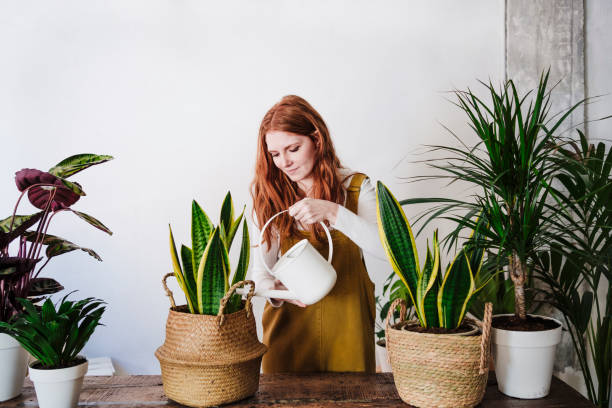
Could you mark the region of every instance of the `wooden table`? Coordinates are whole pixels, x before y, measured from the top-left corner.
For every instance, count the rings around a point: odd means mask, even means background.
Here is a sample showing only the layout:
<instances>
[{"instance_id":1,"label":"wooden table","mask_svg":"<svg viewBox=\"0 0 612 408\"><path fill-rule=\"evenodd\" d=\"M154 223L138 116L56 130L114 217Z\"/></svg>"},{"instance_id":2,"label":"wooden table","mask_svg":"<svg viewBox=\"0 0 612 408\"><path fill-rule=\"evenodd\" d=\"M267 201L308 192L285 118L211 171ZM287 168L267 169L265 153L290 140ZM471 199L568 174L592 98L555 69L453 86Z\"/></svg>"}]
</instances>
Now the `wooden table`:
<instances>
[{"instance_id":1,"label":"wooden table","mask_svg":"<svg viewBox=\"0 0 612 408\"><path fill-rule=\"evenodd\" d=\"M392 374L386 373L372 375L345 373L343 374L270 374L261 376L259 391L255 396L233 404L225 405L229 407L403 407L409 407L399 399L394 385ZM164 395L160 376L116 376L112 377L86 377L79 405L125 408L163 406L177 407L181 405L167 399ZM521 400L508 397L498 392L494 375L490 375L487 390L481 407L508 407L569 407L573 408L594 407L591 403L563 382L553 377L550 395L544 399L532 400ZM22 396L4 403L0 403L1 407L37 407L35 392L28 379Z\"/></svg>"}]
</instances>

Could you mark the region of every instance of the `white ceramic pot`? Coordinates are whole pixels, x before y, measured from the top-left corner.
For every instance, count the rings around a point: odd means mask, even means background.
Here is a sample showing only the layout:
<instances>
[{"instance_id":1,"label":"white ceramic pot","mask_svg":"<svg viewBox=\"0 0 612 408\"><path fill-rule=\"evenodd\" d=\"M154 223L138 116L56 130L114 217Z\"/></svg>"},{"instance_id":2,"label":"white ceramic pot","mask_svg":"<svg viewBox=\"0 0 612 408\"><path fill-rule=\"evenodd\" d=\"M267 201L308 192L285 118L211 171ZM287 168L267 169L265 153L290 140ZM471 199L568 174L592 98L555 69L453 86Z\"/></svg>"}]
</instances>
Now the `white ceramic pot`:
<instances>
[{"instance_id":1,"label":"white ceramic pot","mask_svg":"<svg viewBox=\"0 0 612 408\"><path fill-rule=\"evenodd\" d=\"M506 395L517 398L532 399L545 397L549 393L556 348L561 339L562 323L553 318L538 316L542 318L552 320L560 326L551 330L532 332L514 331L492 328L492 350L495 366L495 372L499 391Z\"/></svg>"},{"instance_id":2,"label":"white ceramic pot","mask_svg":"<svg viewBox=\"0 0 612 408\"><path fill-rule=\"evenodd\" d=\"M377 362L377 367L379 367L381 372L393 372L389 361L388 354L386 347L379 345L377 341L375 348L375 355Z\"/></svg>"},{"instance_id":3,"label":"white ceramic pot","mask_svg":"<svg viewBox=\"0 0 612 408\"><path fill-rule=\"evenodd\" d=\"M72 367L57 369L41 369L31 368L35 363L30 364L30 378L34 384L39 406L41 408L69 408L76 407L78 403L84 377L88 368L88 362L86 361L81 364Z\"/></svg>"},{"instance_id":4,"label":"white ceramic pot","mask_svg":"<svg viewBox=\"0 0 612 408\"><path fill-rule=\"evenodd\" d=\"M0 338L0 402L8 400L16 397L22 392L23 384L27 370L28 353L21 346L17 341L7 334L1 333Z\"/></svg>"}]
</instances>

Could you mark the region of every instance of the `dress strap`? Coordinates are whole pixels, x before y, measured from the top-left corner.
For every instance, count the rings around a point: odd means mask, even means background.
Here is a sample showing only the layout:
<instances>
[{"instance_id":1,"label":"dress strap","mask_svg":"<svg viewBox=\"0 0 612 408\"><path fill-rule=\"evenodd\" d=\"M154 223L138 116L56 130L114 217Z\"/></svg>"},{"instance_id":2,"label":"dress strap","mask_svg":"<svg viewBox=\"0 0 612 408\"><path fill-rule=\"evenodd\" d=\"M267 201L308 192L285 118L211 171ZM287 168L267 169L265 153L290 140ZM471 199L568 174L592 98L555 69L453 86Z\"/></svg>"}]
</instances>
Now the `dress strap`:
<instances>
[{"instance_id":1,"label":"dress strap","mask_svg":"<svg viewBox=\"0 0 612 408\"><path fill-rule=\"evenodd\" d=\"M345 207L357 215L358 201L362 183L367 176L362 173L355 173L352 177L350 184L347 189L347 196L346 200Z\"/></svg>"}]
</instances>

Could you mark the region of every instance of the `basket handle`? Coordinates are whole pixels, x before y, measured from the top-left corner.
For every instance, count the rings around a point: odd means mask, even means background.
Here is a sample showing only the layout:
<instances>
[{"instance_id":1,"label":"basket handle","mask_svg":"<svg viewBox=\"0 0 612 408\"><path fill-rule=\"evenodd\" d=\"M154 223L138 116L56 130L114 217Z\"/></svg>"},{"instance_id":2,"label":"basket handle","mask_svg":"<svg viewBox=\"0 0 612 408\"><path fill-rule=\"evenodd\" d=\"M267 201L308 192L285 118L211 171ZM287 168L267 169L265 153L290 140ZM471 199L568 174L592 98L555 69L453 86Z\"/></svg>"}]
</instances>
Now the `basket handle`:
<instances>
[{"instance_id":1,"label":"basket handle","mask_svg":"<svg viewBox=\"0 0 612 408\"><path fill-rule=\"evenodd\" d=\"M168 288L167 283L167 278L174 276L174 272L170 272L165 275L162 279L162 284L167 296L169 297L171 305L171 307L175 308L176 306L172 291Z\"/></svg>"},{"instance_id":2,"label":"basket handle","mask_svg":"<svg viewBox=\"0 0 612 408\"><path fill-rule=\"evenodd\" d=\"M483 320L481 324L482 336L481 334L480 355L480 361L479 374L485 374L486 370L488 369L490 356L490 336L491 332L492 312L492 303L488 301L485 305L485 308Z\"/></svg>"},{"instance_id":3,"label":"basket handle","mask_svg":"<svg viewBox=\"0 0 612 408\"><path fill-rule=\"evenodd\" d=\"M400 298L396 298L392 303L388 311L387 316L385 322L385 343L388 351L389 340L388 342L388 330L390 326L390 321L393 316L395 310L398 305L400 306L400 321L405 320L407 312L406 302ZM389 362L390 357L388 352L387 357Z\"/></svg>"},{"instance_id":4,"label":"basket handle","mask_svg":"<svg viewBox=\"0 0 612 408\"><path fill-rule=\"evenodd\" d=\"M255 289L255 283L251 280L243 280L231 286L230 288L224 296L220 301L220 305L217 316L219 327L223 324L225 318L224 311L227 304L237 288L242 287L246 285L250 285L249 291L247 295L245 307L246 308L247 318L250 317L252 311L251 298L253 297Z\"/></svg>"}]
</instances>

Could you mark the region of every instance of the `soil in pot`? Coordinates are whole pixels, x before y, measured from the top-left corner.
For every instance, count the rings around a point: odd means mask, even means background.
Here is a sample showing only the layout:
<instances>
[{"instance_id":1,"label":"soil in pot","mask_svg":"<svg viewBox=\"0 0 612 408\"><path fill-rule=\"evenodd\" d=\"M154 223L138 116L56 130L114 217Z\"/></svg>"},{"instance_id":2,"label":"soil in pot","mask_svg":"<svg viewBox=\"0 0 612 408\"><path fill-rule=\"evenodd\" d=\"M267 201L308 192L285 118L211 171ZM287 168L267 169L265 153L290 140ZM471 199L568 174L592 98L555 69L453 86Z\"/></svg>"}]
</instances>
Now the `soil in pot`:
<instances>
[{"instance_id":1,"label":"soil in pot","mask_svg":"<svg viewBox=\"0 0 612 408\"><path fill-rule=\"evenodd\" d=\"M527 332L534 331L543 331L555 329L559 327L559 324L553 320L535 316L527 315L526 320L523 320L514 315L507 315L503 316L497 316L492 318L492 327L499 329L513 331L523 331Z\"/></svg>"},{"instance_id":2,"label":"soil in pot","mask_svg":"<svg viewBox=\"0 0 612 408\"><path fill-rule=\"evenodd\" d=\"M78 358L68 364L59 366L51 367L45 367L42 363L38 362L35 363L31 365L32 368L42 370L52 370L66 368L73 367L82 364L87 361L85 358L78 357Z\"/></svg>"},{"instance_id":3,"label":"soil in pot","mask_svg":"<svg viewBox=\"0 0 612 408\"><path fill-rule=\"evenodd\" d=\"M457 334L466 333L474 331L474 326L464 321L458 328L449 329L445 328L435 327L423 327L417 324L408 324L401 328L404 330L420 333L439 334ZM476 332L470 335L476 335L480 333L477 330Z\"/></svg>"}]
</instances>

